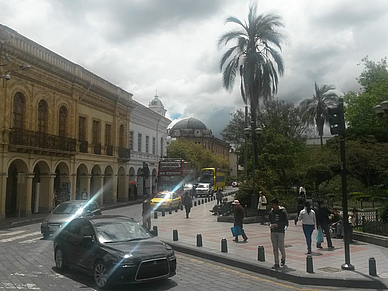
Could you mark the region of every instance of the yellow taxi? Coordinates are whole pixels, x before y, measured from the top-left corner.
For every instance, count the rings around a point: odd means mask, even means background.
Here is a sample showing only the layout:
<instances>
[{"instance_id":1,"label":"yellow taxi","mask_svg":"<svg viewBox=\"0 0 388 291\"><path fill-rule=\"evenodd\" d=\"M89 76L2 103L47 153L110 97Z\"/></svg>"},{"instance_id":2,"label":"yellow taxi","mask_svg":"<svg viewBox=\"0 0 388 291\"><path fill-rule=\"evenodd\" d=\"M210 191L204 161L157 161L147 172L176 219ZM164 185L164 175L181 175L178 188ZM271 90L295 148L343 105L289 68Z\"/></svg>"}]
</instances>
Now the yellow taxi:
<instances>
[{"instance_id":1,"label":"yellow taxi","mask_svg":"<svg viewBox=\"0 0 388 291\"><path fill-rule=\"evenodd\" d=\"M159 209L171 209L180 208L181 206L181 198L177 193L168 191L162 191L164 192L159 192L150 202L151 206L154 210Z\"/></svg>"}]
</instances>

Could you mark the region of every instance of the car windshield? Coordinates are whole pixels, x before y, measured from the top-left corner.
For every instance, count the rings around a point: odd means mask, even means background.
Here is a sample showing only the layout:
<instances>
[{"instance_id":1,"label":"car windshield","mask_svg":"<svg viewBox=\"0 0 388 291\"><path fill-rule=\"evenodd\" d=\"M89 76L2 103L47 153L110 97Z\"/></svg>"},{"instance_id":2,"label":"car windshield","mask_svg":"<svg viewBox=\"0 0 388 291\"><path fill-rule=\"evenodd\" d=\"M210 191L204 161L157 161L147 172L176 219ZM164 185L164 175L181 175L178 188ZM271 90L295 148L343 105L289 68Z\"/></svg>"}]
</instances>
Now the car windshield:
<instances>
[{"instance_id":1,"label":"car windshield","mask_svg":"<svg viewBox=\"0 0 388 291\"><path fill-rule=\"evenodd\" d=\"M147 239L152 237L148 231L138 224L134 222L128 221L120 221L116 222L103 222L95 224L96 231L98 240L102 243L109 243L139 240Z\"/></svg>"},{"instance_id":2,"label":"car windshield","mask_svg":"<svg viewBox=\"0 0 388 291\"><path fill-rule=\"evenodd\" d=\"M66 204L61 204L53 210L52 214L76 214L82 207L82 205L80 204L64 203Z\"/></svg>"},{"instance_id":3,"label":"car windshield","mask_svg":"<svg viewBox=\"0 0 388 291\"><path fill-rule=\"evenodd\" d=\"M170 199L171 199L171 193L158 193L155 197L155 198Z\"/></svg>"}]
</instances>

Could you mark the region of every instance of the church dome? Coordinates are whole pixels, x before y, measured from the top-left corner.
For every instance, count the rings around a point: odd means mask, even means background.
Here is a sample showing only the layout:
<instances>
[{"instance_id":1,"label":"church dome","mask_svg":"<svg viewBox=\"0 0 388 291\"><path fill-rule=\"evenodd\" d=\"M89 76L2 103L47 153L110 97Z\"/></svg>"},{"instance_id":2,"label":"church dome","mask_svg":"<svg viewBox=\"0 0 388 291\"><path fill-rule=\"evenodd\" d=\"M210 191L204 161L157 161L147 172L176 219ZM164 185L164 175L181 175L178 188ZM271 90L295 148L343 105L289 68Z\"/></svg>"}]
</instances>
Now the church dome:
<instances>
[{"instance_id":1,"label":"church dome","mask_svg":"<svg viewBox=\"0 0 388 291\"><path fill-rule=\"evenodd\" d=\"M153 106L164 107L163 104L160 99L156 96L155 97L149 104L149 106Z\"/></svg>"},{"instance_id":2,"label":"church dome","mask_svg":"<svg viewBox=\"0 0 388 291\"><path fill-rule=\"evenodd\" d=\"M207 128L205 124L199 120L191 117L191 118L184 119L176 123L172 128L172 130L183 129L201 129L206 130Z\"/></svg>"}]
</instances>

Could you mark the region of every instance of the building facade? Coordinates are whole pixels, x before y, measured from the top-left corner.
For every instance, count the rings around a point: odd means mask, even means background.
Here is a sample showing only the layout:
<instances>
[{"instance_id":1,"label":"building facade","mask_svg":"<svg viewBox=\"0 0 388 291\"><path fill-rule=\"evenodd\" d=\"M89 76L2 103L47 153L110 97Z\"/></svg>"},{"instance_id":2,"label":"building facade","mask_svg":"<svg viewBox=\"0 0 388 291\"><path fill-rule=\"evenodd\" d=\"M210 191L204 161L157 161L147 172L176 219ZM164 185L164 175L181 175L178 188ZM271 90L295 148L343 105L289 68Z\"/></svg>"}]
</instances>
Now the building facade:
<instances>
[{"instance_id":1,"label":"building facade","mask_svg":"<svg viewBox=\"0 0 388 291\"><path fill-rule=\"evenodd\" d=\"M130 194L131 198L137 195L143 195L148 196L157 192L157 183L158 163L160 159L166 155L166 149L167 127L172 121L165 117L166 110L156 94L154 98L147 107L135 101L131 101L131 115L129 137L129 147L131 151L131 159L129 172L130 184ZM148 164L148 178L143 180L143 163Z\"/></svg>"},{"instance_id":2,"label":"building facade","mask_svg":"<svg viewBox=\"0 0 388 291\"><path fill-rule=\"evenodd\" d=\"M2 115L0 122L0 147L0 219L19 215L28 216L35 212L48 212L61 201L80 198L80 194L86 190L88 196L102 204L128 200L129 186L129 122L132 98L131 94L25 37L5 26L0 25L0 76L2 83L0 87L0 111ZM30 65L32 69L24 70L26 64Z\"/></svg>"}]
</instances>

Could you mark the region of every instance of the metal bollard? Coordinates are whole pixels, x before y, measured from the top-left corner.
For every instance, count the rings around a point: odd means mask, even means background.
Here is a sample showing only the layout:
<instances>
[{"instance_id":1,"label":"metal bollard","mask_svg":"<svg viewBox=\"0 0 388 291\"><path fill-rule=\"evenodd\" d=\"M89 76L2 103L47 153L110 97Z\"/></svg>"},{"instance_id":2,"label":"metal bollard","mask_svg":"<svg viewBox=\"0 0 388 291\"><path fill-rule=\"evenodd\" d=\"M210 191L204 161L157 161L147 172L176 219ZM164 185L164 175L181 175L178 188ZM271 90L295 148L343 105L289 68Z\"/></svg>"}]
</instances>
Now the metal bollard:
<instances>
[{"instance_id":1,"label":"metal bollard","mask_svg":"<svg viewBox=\"0 0 388 291\"><path fill-rule=\"evenodd\" d=\"M202 204L204 204L204 199L202 199Z\"/></svg>"},{"instance_id":2,"label":"metal bollard","mask_svg":"<svg viewBox=\"0 0 388 291\"><path fill-rule=\"evenodd\" d=\"M221 252L226 253L228 252L227 243L227 241L224 237L221 241Z\"/></svg>"},{"instance_id":3,"label":"metal bollard","mask_svg":"<svg viewBox=\"0 0 388 291\"><path fill-rule=\"evenodd\" d=\"M158 214L157 211L154 211L154 219L157 219L158 218Z\"/></svg>"},{"instance_id":4,"label":"metal bollard","mask_svg":"<svg viewBox=\"0 0 388 291\"><path fill-rule=\"evenodd\" d=\"M173 241L178 241L178 230L174 229L176 230L173 230Z\"/></svg>"},{"instance_id":5,"label":"metal bollard","mask_svg":"<svg viewBox=\"0 0 388 291\"><path fill-rule=\"evenodd\" d=\"M369 260L369 275L372 276L377 276L376 261L374 257L370 257Z\"/></svg>"},{"instance_id":6,"label":"metal bollard","mask_svg":"<svg viewBox=\"0 0 388 291\"><path fill-rule=\"evenodd\" d=\"M197 206L197 202L195 200L194 202L194 206Z\"/></svg>"},{"instance_id":7,"label":"metal bollard","mask_svg":"<svg viewBox=\"0 0 388 291\"><path fill-rule=\"evenodd\" d=\"M264 246L259 246L258 249L258 261L260 261L264 262L265 260L265 255Z\"/></svg>"},{"instance_id":8,"label":"metal bollard","mask_svg":"<svg viewBox=\"0 0 388 291\"><path fill-rule=\"evenodd\" d=\"M198 200L198 206L202 203L200 202L202 201Z\"/></svg>"},{"instance_id":9,"label":"metal bollard","mask_svg":"<svg viewBox=\"0 0 388 291\"><path fill-rule=\"evenodd\" d=\"M158 227L157 226L153 226L154 236L158 236Z\"/></svg>"},{"instance_id":10,"label":"metal bollard","mask_svg":"<svg viewBox=\"0 0 388 291\"><path fill-rule=\"evenodd\" d=\"M162 211L162 215L164 218L165 214L165 209L163 209Z\"/></svg>"},{"instance_id":11,"label":"metal bollard","mask_svg":"<svg viewBox=\"0 0 388 291\"><path fill-rule=\"evenodd\" d=\"M311 254L308 254L306 257L306 269L307 273L314 273L313 268L313 262Z\"/></svg>"},{"instance_id":12,"label":"metal bollard","mask_svg":"<svg viewBox=\"0 0 388 291\"><path fill-rule=\"evenodd\" d=\"M180 209L181 210L183 210L183 204L181 204Z\"/></svg>"},{"instance_id":13,"label":"metal bollard","mask_svg":"<svg viewBox=\"0 0 388 291\"><path fill-rule=\"evenodd\" d=\"M169 208L169 212L167 213L172 214L172 210L173 209Z\"/></svg>"},{"instance_id":14,"label":"metal bollard","mask_svg":"<svg viewBox=\"0 0 388 291\"><path fill-rule=\"evenodd\" d=\"M209 202L208 201L207 197L206 199L205 197L205 203Z\"/></svg>"},{"instance_id":15,"label":"metal bollard","mask_svg":"<svg viewBox=\"0 0 388 291\"><path fill-rule=\"evenodd\" d=\"M178 212L178 208L175 208L175 212Z\"/></svg>"},{"instance_id":16,"label":"metal bollard","mask_svg":"<svg viewBox=\"0 0 388 291\"><path fill-rule=\"evenodd\" d=\"M202 240L202 236L201 234L197 234L196 237L196 241L197 247L202 247L203 245Z\"/></svg>"}]
</instances>

